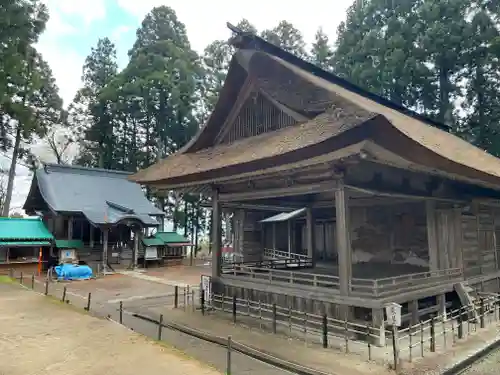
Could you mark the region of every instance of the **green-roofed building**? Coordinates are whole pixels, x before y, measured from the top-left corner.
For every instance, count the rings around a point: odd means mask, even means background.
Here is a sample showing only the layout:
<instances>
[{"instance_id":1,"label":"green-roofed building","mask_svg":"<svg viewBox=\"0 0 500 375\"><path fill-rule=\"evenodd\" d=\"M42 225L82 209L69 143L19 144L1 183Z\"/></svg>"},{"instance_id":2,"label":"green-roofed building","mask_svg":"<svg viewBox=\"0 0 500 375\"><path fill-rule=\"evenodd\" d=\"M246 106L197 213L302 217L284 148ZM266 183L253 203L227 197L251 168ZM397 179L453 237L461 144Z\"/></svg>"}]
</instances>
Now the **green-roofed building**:
<instances>
[{"instance_id":1,"label":"green-roofed building","mask_svg":"<svg viewBox=\"0 0 500 375\"><path fill-rule=\"evenodd\" d=\"M40 266L46 266L49 258L54 241L53 236L40 218L0 218L0 270L15 269L20 269L24 271L33 272L41 271Z\"/></svg>"},{"instance_id":2,"label":"green-roofed building","mask_svg":"<svg viewBox=\"0 0 500 375\"><path fill-rule=\"evenodd\" d=\"M139 184L129 181L130 172L52 164L45 164L35 171L30 190L23 208L28 214L42 217L48 229L54 236L57 262L74 262L85 263L97 269L97 263L101 264L101 270L107 270L121 264L127 267L137 265L139 249L139 238L150 229L158 227L165 214L147 199Z\"/></svg>"},{"instance_id":3,"label":"green-roofed building","mask_svg":"<svg viewBox=\"0 0 500 375\"><path fill-rule=\"evenodd\" d=\"M158 261L159 264L180 264L186 255L186 248L193 245L187 238L175 232L157 232L153 235L142 239L144 259L144 264L146 265L148 261Z\"/></svg>"}]
</instances>

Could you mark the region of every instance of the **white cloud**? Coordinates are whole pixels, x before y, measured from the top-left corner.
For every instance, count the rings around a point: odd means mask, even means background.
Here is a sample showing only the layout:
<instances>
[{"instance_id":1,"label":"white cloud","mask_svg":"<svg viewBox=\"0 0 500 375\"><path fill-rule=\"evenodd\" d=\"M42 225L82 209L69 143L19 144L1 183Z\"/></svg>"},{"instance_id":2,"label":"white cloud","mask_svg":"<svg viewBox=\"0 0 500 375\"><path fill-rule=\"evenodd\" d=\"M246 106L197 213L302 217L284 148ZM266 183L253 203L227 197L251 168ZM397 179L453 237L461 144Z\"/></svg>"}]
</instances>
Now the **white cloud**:
<instances>
[{"instance_id":1,"label":"white cloud","mask_svg":"<svg viewBox=\"0 0 500 375\"><path fill-rule=\"evenodd\" d=\"M122 8L140 19L155 6L164 5L169 6L175 10L179 19L186 25L189 37L194 49L202 51L204 47L216 39L224 39L228 37L229 33L225 22L237 23L243 18L248 19L257 29L261 30L274 27L281 20L286 20L290 22L302 32L307 43L311 43L317 30L320 26L333 42L338 26L345 18L347 8L352 4L354 0L310 0L305 3L295 3L285 0L254 0L250 2L236 2L232 0L216 0L212 1L192 0L179 1L175 0L115 0Z\"/></svg>"},{"instance_id":2,"label":"white cloud","mask_svg":"<svg viewBox=\"0 0 500 375\"><path fill-rule=\"evenodd\" d=\"M82 68L85 58L85 57L70 49L62 49L50 39L42 38L40 42L38 43L37 48L44 58L49 64L52 70L58 86L60 95L63 99L66 107L72 101L76 92L81 85Z\"/></svg>"},{"instance_id":3,"label":"white cloud","mask_svg":"<svg viewBox=\"0 0 500 375\"><path fill-rule=\"evenodd\" d=\"M111 38L116 44L122 36L122 35L130 31L132 28L131 26L123 25L121 25L114 29L111 35Z\"/></svg>"},{"instance_id":4,"label":"white cloud","mask_svg":"<svg viewBox=\"0 0 500 375\"><path fill-rule=\"evenodd\" d=\"M75 15L82 19L85 26L89 26L93 21L106 18L106 7L105 5L106 1L102 0L83 0L85 1L77 0L44 0L44 3L48 6L51 17L53 12L59 12L66 15Z\"/></svg>"}]
</instances>

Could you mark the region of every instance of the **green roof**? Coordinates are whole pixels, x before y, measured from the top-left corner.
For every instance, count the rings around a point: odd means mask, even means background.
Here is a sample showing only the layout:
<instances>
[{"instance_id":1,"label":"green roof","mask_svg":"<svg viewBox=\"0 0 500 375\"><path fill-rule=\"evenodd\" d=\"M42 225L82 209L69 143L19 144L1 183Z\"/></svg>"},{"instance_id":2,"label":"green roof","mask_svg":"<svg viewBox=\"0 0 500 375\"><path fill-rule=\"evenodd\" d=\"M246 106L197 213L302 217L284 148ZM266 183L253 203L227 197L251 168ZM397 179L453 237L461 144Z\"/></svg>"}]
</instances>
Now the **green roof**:
<instances>
[{"instance_id":1,"label":"green roof","mask_svg":"<svg viewBox=\"0 0 500 375\"><path fill-rule=\"evenodd\" d=\"M50 246L52 242L46 241L0 241L0 247L31 247L46 246Z\"/></svg>"},{"instance_id":2,"label":"green roof","mask_svg":"<svg viewBox=\"0 0 500 375\"><path fill-rule=\"evenodd\" d=\"M173 243L178 244L190 244L190 241L185 237L175 232L157 232L155 235L156 238L158 238L168 245Z\"/></svg>"},{"instance_id":3,"label":"green roof","mask_svg":"<svg viewBox=\"0 0 500 375\"><path fill-rule=\"evenodd\" d=\"M0 218L0 241L4 242L17 241L43 240L48 241L52 241L53 237L40 218Z\"/></svg>"},{"instance_id":4,"label":"green roof","mask_svg":"<svg viewBox=\"0 0 500 375\"><path fill-rule=\"evenodd\" d=\"M71 240L57 240L56 238L55 244L56 242L56 247L62 249L82 249L84 246L82 240L75 239Z\"/></svg>"},{"instance_id":5,"label":"green roof","mask_svg":"<svg viewBox=\"0 0 500 375\"><path fill-rule=\"evenodd\" d=\"M144 238L143 237L142 242L146 247L155 246L161 246L165 245L164 241L163 241L159 238L154 237L152 238Z\"/></svg>"}]
</instances>

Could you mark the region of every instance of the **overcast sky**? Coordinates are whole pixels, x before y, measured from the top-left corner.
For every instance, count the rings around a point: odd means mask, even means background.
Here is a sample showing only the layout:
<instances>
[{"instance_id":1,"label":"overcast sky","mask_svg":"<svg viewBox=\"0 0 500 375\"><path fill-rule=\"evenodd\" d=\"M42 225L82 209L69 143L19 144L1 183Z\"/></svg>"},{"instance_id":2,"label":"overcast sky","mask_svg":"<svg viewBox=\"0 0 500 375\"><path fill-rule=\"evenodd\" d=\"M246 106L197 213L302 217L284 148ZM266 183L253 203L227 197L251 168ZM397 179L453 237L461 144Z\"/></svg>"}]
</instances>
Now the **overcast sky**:
<instances>
[{"instance_id":1,"label":"overcast sky","mask_svg":"<svg viewBox=\"0 0 500 375\"><path fill-rule=\"evenodd\" d=\"M207 1L195 0L44 0L49 9L50 17L46 30L39 41L38 48L51 67L66 106L71 102L81 83L81 69L85 58L99 38L107 36L116 44L120 67L123 68L127 62L127 53L135 39L135 32L143 18L154 6L167 5L175 10L180 21L185 24L192 47L200 53L215 39L227 39L230 35L226 22L235 24L245 17L259 30L275 27L281 19L290 22L302 32L306 42L311 43L318 28L322 27L333 43L339 23L345 18L346 10L354 0L312 0L306 1L266 0L240 1L218 0ZM26 168L20 167L16 181L12 207L21 207L29 189L29 179ZM0 164L5 166L9 161L0 159Z\"/></svg>"}]
</instances>

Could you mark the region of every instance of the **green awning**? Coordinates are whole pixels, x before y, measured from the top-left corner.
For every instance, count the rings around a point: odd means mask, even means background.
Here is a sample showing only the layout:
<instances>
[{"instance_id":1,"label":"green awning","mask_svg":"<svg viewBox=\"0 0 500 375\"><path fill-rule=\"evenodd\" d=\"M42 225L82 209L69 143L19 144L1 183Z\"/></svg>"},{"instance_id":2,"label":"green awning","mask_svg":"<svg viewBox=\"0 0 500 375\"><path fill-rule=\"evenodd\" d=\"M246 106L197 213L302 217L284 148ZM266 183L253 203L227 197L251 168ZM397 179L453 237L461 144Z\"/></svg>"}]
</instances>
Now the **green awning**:
<instances>
[{"instance_id":1,"label":"green awning","mask_svg":"<svg viewBox=\"0 0 500 375\"><path fill-rule=\"evenodd\" d=\"M0 247L40 247L49 246L52 244L48 241L0 241Z\"/></svg>"},{"instance_id":2,"label":"green awning","mask_svg":"<svg viewBox=\"0 0 500 375\"><path fill-rule=\"evenodd\" d=\"M152 237L154 238L144 238L142 239L142 243L147 247L162 246L166 245L165 244L160 238Z\"/></svg>"},{"instance_id":3,"label":"green awning","mask_svg":"<svg viewBox=\"0 0 500 375\"><path fill-rule=\"evenodd\" d=\"M83 249L84 245L82 241L77 239L71 240L58 240L56 239L55 243L57 248L62 249L76 249L80 250Z\"/></svg>"},{"instance_id":4,"label":"green awning","mask_svg":"<svg viewBox=\"0 0 500 375\"><path fill-rule=\"evenodd\" d=\"M161 240L166 244L190 244L190 241L185 237L175 232L156 232L155 237L160 239Z\"/></svg>"},{"instance_id":5,"label":"green awning","mask_svg":"<svg viewBox=\"0 0 500 375\"><path fill-rule=\"evenodd\" d=\"M6 242L29 241L53 241L53 235L48 230L40 218L0 218L0 241Z\"/></svg>"}]
</instances>

